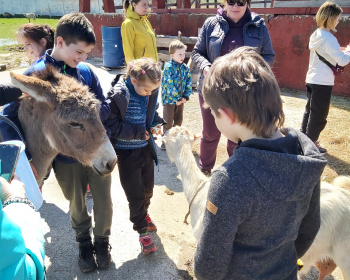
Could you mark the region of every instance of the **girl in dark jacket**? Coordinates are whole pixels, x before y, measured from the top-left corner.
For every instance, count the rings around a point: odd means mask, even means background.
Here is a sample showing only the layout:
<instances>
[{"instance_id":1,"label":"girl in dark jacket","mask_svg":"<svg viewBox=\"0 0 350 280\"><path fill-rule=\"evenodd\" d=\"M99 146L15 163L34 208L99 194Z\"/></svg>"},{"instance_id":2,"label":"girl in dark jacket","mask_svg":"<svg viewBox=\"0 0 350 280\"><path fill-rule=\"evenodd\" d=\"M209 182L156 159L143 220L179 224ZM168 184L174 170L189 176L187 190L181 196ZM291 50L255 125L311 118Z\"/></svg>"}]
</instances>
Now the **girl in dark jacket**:
<instances>
[{"instance_id":1,"label":"girl in dark jacket","mask_svg":"<svg viewBox=\"0 0 350 280\"><path fill-rule=\"evenodd\" d=\"M130 216L130 220L133 224L133 229L139 233L139 240L143 254L149 254L157 250L155 245L149 232L158 229L155 225L148 214L148 210L153 193L154 183L154 162L158 164L152 133L160 130L160 125L164 123L164 120L158 116L157 109L158 90L161 80L161 70L160 65L150 58L142 58L129 63L126 76L122 75L118 75L112 83L112 88L108 94L108 102L110 103L111 113L107 123L112 142L118 158L118 167L121 184L125 192L129 204Z\"/></svg>"}]
</instances>

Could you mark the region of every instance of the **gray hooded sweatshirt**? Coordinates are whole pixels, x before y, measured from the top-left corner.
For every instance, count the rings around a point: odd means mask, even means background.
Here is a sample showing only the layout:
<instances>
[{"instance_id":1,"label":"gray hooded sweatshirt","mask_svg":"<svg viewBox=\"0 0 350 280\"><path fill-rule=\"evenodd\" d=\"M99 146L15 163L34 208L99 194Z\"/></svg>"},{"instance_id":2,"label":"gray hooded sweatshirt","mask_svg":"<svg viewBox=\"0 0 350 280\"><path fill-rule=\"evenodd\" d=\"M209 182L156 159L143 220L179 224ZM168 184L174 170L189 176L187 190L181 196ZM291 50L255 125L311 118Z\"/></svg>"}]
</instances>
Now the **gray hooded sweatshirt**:
<instances>
[{"instance_id":1,"label":"gray hooded sweatshirt","mask_svg":"<svg viewBox=\"0 0 350 280\"><path fill-rule=\"evenodd\" d=\"M197 247L194 266L195 275L198 279L271 280L297 280L297 258L302 256L311 245L318 231L320 224L320 177L326 164L326 160L307 136L290 128L284 137L274 140L253 139L242 142L232 157L213 173L208 196L208 202L204 220L204 230Z\"/></svg>"}]
</instances>

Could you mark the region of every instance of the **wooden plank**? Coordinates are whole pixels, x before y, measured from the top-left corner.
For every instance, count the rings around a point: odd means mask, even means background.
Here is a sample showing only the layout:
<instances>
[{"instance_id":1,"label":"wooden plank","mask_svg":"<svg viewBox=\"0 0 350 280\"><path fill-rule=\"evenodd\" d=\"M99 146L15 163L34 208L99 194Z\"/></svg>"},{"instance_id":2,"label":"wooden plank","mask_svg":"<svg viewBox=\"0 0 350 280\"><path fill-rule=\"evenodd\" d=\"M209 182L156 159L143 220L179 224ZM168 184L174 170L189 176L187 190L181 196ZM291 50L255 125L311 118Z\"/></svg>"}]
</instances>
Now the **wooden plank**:
<instances>
[{"instance_id":1,"label":"wooden plank","mask_svg":"<svg viewBox=\"0 0 350 280\"><path fill-rule=\"evenodd\" d=\"M91 9L90 11L90 0L79 0L79 12L88 13L90 13Z\"/></svg>"},{"instance_id":2,"label":"wooden plank","mask_svg":"<svg viewBox=\"0 0 350 280\"><path fill-rule=\"evenodd\" d=\"M172 41L178 39L178 36L156 35L156 41L157 47L168 47ZM198 38L196 37L186 37L182 36L181 39L182 42L186 45L192 45L196 44Z\"/></svg>"},{"instance_id":3,"label":"wooden plank","mask_svg":"<svg viewBox=\"0 0 350 280\"><path fill-rule=\"evenodd\" d=\"M320 7L305 7L291 8L287 7L289 8L251 8L252 11L259 14L264 14L285 15L315 15ZM170 13L176 14L180 13L201 14L215 14L217 13L217 9L207 9L203 8L199 9L198 8L195 8L191 9L157 9L151 12L159 14ZM343 14L350 14L350 7L345 7L341 9L343 10Z\"/></svg>"},{"instance_id":4,"label":"wooden plank","mask_svg":"<svg viewBox=\"0 0 350 280\"><path fill-rule=\"evenodd\" d=\"M152 9L165 9L166 7L166 0L152 0Z\"/></svg>"},{"instance_id":5,"label":"wooden plank","mask_svg":"<svg viewBox=\"0 0 350 280\"><path fill-rule=\"evenodd\" d=\"M112 0L103 0L103 9L105 13L114 13L116 12L114 4L114 1Z\"/></svg>"}]
</instances>

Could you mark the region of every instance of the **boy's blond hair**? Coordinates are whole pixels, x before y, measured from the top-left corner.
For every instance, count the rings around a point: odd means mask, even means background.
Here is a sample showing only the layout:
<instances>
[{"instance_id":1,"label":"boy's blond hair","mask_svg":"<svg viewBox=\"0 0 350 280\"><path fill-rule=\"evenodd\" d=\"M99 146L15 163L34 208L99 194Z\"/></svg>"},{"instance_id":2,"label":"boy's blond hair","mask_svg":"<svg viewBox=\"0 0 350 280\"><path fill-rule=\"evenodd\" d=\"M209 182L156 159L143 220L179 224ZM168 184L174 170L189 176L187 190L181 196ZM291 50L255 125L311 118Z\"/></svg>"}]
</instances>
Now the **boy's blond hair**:
<instances>
[{"instance_id":1,"label":"boy's blond hair","mask_svg":"<svg viewBox=\"0 0 350 280\"><path fill-rule=\"evenodd\" d=\"M335 30L335 21L336 19L343 11L340 6L333 2L328 1L321 5L316 15L316 22L318 27L329 28Z\"/></svg>"},{"instance_id":2,"label":"boy's blond hair","mask_svg":"<svg viewBox=\"0 0 350 280\"><path fill-rule=\"evenodd\" d=\"M179 40L174 40L170 43L169 48L169 54L173 54L177 51L176 50L185 48L186 51L187 47L184 43Z\"/></svg>"},{"instance_id":3,"label":"boy's blond hair","mask_svg":"<svg viewBox=\"0 0 350 280\"><path fill-rule=\"evenodd\" d=\"M205 102L215 114L219 116L218 108L228 108L237 117L238 122L250 129L256 135L260 137L267 138L271 137L278 127L282 127L284 122L284 114L282 108L282 103L279 86L270 67L262 57L257 53L255 48L251 47L241 47L215 60L209 72L205 77L202 91Z\"/></svg>"},{"instance_id":4,"label":"boy's blond hair","mask_svg":"<svg viewBox=\"0 0 350 280\"><path fill-rule=\"evenodd\" d=\"M83 13L74 12L69 14L64 15L58 22L56 29L55 36L55 46L57 43L57 37L62 37L67 45L73 43L75 44L79 42L84 42L88 45L95 45L96 41L95 34L91 22L87 19Z\"/></svg>"}]
</instances>

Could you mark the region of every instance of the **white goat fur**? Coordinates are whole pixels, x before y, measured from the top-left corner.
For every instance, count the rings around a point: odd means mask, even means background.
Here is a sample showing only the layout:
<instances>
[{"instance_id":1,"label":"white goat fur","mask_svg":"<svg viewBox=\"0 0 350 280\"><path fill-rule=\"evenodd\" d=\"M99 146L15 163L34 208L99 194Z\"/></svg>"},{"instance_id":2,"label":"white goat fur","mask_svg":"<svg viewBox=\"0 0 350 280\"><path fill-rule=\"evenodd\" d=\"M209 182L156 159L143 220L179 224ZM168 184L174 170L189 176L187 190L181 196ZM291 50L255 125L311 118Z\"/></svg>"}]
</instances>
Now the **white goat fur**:
<instances>
[{"instance_id":1,"label":"white goat fur","mask_svg":"<svg viewBox=\"0 0 350 280\"><path fill-rule=\"evenodd\" d=\"M350 232L350 192L344 189L350 187L350 177L340 176L334 181L332 185L325 182L321 182L321 224L320 229L313 243L302 259L304 264L303 273L307 273L312 265L314 265L318 260L332 258L342 271L344 276L344 280L350 280L350 262L348 259L350 255L350 244L349 240ZM198 241L203 230L203 218L206 206L208 192L210 183L210 179L203 175L199 169L192 153L192 145L195 138L186 128L177 126L170 129L164 137L167 152L170 160L175 162L182 179L184 193L189 203L202 183L206 185L199 191L191 206L191 223L195 237Z\"/></svg>"},{"instance_id":2,"label":"white goat fur","mask_svg":"<svg viewBox=\"0 0 350 280\"><path fill-rule=\"evenodd\" d=\"M189 131L182 127L176 126L169 130L163 138L165 142L167 153L171 161L175 161L177 167L180 174L183 185L183 190L189 204L199 188L204 184L204 187L197 194L192 203L190 211L191 225L193 229L195 237L198 241L203 230L203 218L205 211L210 181L199 169L192 153L192 145L195 139L194 135L190 135Z\"/></svg>"}]
</instances>

